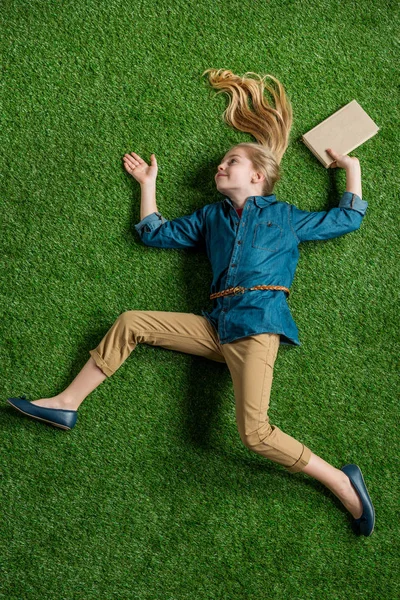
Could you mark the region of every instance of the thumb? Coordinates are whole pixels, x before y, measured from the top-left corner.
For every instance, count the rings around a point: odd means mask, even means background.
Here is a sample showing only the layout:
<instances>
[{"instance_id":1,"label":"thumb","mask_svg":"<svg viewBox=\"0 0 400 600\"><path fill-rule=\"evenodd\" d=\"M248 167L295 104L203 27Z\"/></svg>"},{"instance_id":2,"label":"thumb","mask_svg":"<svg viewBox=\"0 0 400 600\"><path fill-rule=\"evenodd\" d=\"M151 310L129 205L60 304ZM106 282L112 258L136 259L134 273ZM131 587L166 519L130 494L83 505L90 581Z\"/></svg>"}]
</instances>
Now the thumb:
<instances>
[{"instance_id":1,"label":"thumb","mask_svg":"<svg viewBox=\"0 0 400 600\"><path fill-rule=\"evenodd\" d=\"M157 160L156 159L155 154L151 154L151 161L152 163L157 164Z\"/></svg>"}]
</instances>

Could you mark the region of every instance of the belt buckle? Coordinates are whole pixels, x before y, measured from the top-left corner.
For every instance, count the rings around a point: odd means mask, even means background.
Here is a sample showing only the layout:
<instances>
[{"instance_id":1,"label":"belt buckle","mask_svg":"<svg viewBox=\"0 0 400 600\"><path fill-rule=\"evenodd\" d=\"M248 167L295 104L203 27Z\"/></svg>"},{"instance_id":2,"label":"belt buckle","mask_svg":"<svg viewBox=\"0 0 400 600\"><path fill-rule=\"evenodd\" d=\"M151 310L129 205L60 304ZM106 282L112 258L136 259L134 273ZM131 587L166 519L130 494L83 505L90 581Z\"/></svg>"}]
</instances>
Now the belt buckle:
<instances>
[{"instance_id":1,"label":"belt buckle","mask_svg":"<svg viewBox=\"0 0 400 600\"><path fill-rule=\"evenodd\" d=\"M236 295L241 294L239 293L244 293L245 289L244 287L238 286L234 288L233 289L233 294Z\"/></svg>"}]
</instances>

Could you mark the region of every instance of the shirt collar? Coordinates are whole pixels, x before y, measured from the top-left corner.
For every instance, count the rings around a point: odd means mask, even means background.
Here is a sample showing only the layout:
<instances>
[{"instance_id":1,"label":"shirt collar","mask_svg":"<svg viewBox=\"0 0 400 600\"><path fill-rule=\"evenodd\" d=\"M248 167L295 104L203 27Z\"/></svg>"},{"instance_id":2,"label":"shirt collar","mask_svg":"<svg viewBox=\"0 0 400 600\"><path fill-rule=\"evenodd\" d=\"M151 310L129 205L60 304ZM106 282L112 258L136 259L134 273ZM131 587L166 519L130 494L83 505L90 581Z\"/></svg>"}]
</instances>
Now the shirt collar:
<instances>
[{"instance_id":1,"label":"shirt collar","mask_svg":"<svg viewBox=\"0 0 400 600\"><path fill-rule=\"evenodd\" d=\"M264 207L271 203L276 202L276 197L275 193L267 196L257 196L249 197L245 202L252 201L260 208ZM225 196L224 201L224 202L235 208L230 198L226 197Z\"/></svg>"}]
</instances>

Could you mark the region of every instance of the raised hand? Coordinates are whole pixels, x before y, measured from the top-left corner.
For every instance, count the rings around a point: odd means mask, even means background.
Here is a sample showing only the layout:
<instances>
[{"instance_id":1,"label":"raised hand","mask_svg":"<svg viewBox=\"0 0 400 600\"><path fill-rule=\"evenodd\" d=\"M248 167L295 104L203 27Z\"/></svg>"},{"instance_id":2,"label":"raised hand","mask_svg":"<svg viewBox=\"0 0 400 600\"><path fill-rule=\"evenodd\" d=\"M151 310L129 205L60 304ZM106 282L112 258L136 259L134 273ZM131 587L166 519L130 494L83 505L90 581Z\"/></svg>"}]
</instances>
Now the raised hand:
<instances>
[{"instance_id":1,"label":"raised hand","mask_svg":"<svg viewBox=\"0 0 400 600\"><path fill-rule=\"evenodd\" d=\"M150 158L151 164L149 165L138 155L132 151L131 154L125 154L123 158L126 171L131 175L142 185L156 181L158 171L158 167L155 155L153 153Z\"/></svg>"}]
</instances>

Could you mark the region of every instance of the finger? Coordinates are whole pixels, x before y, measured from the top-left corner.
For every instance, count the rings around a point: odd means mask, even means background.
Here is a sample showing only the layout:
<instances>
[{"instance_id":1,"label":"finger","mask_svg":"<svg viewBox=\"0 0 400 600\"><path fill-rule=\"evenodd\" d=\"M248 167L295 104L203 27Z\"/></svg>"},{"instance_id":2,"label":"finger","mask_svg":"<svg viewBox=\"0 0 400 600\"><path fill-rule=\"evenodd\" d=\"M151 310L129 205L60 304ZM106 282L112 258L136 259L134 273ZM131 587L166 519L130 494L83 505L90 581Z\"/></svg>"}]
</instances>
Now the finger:
<instances>
[{"instance_id":1,"label":"finger","mask_svg":"<svg viewBox=\"0 0 400 600\"><path fill-rule=\"evenodd\" d=\"M129 172L133 171L138 165L133 163L132 161L124 157L124 165L125 169Z\"/></svg>"},{"instance_id":2,"label":"finger","mask_svg":"<svg viewBox=\"0 0 400 600\"><path fill-rule=\"evenodd\" d=\"M137 160L132 157L128 155L127 154L124 158L124 159L126 162L128 164L132 166L137 166L139 164Z\"/></svg>"},{"instance_id":3,"label":"finger","mask_svg":"<svg viewBox=\"0 0 400 600\"><path fill-rule=\"evenodd\" d=\"M136 159L139 163L143 163L144 161L140 156L133 152L131 152L131 154L135 160Z\"/></svg>"}]
</instances>

